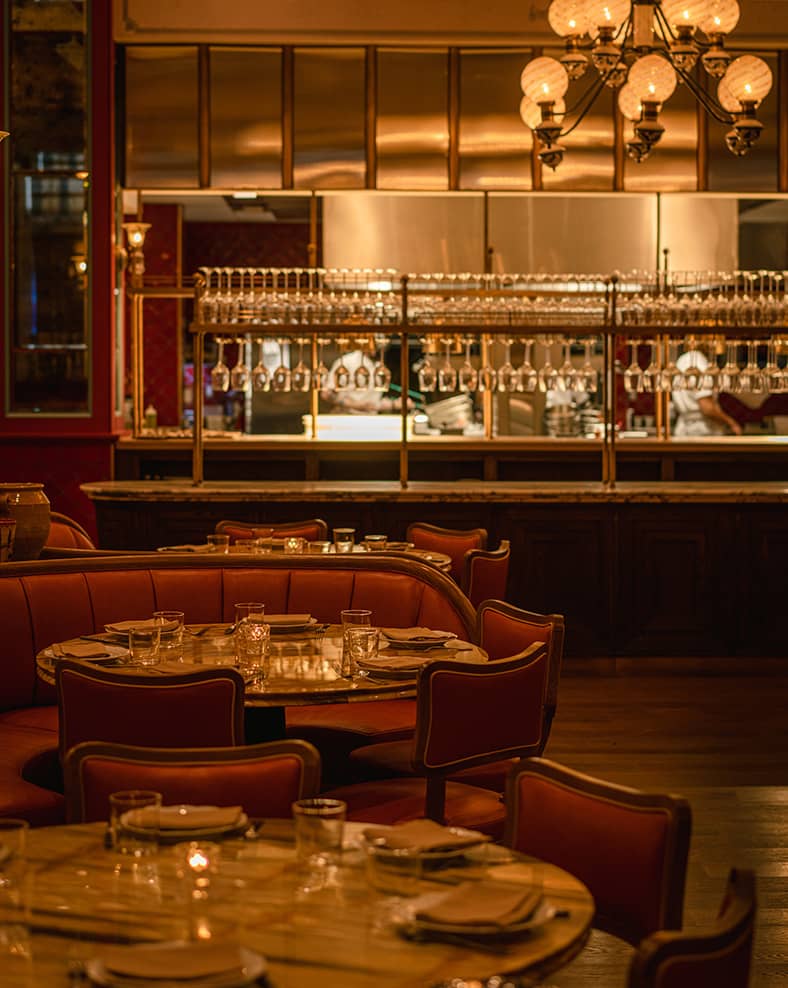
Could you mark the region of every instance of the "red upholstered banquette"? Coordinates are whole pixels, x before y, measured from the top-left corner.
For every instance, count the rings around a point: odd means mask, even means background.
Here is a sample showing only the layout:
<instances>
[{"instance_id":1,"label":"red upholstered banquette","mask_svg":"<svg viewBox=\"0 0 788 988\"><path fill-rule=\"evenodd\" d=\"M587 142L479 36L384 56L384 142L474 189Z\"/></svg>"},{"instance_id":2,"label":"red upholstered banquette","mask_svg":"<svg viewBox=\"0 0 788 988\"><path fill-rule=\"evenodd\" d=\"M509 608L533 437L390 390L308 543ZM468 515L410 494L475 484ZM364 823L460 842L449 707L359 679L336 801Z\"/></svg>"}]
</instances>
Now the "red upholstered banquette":
<instances>
[{"instance_id":1,"label":"red upholstered banquette","mask_svg":"<svg viewBox=\"0 0 788 988\"><path fill-rule=\"evenodd\" d=\"M263 600L269 613L310 613L320 622L339 622L342 608L371 608L376 624L395 626L424 625L448 630L467 640L475 640L475 613L454 582L433 567L412 559L358 554L347 557L279 555L253 557L175 555L135 554L10 563L0 566L0 815L22 817L34 825L57 823L64 819L63 797L56 790L59 785L57 718L54 689L37 678L35 655L49 644L103 629L104 624L129 618L150 616L157 609L183 609L187 623L231 621L235 601Z\"/></svg>"}]
</instances>

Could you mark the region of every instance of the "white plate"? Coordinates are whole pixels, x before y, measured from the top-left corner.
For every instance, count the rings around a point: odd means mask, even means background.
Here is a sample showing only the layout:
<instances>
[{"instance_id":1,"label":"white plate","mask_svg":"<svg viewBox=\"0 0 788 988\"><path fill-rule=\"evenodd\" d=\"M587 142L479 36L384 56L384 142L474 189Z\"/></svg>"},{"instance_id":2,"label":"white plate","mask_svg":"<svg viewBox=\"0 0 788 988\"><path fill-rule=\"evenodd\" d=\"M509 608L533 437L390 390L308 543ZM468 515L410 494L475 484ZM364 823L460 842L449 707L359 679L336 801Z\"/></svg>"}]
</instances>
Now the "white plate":
<instances>
[{"instance_id":1,"label":"white plate","mask_svg":"<svg viewBox=\"0 0 788 988\"><path fill-rule=\"evenodd\" d=\"M388 637L384 631L381 631L382 644L385 644L387 647L399 650L424 650L435 648L442 647L458 638L455 634L446 632L440 636L436 635L430 638L402 639Z\"/></svg>"},{"instance_id":2,"label":"white plate","mask_svg":"<svg viewBox=\"0 0 788 988\"><path fill-rule=\"evenodd\" d=\"M459 827L450 827L446 829L452 834L458 837L469 837L480 838L475 843L453 848L422 850L418 855L423 864L440 863L454 858L458 858L475 849L490 844L489 839L479 832ZM358 841L363 841L363 832ZM371 824L363 824L364 829Z\"/></svg>"},{"instance_id":3,"label":"white plate","mask_svg":"<svg viewBox=\"0 0 788 988\"><path fill-rule=\"evenodd\" d=\"M313 617L307 622L299 624L273 624L269 625L272 635L282 635L296 633L302 633L309 630L318 624L317 619Z\"/></svg>"},{"instance_id":4,"label":"white plate","mask_svg":"<svg viewBox=\"0 0 788 988\"><path fill-rule=\"evenodd\" d=\"M198 838L210 838L226 836L246 830L249 825L249 819L246 813L242 813L235 822L228 825L197 828L160 828L159 833L159 842L163 843L190 840ZM130 833L135 833L143 836L149 833L150 828L129 826L128 824L123 824Z\"/></svg>"},{"instance_id":5,"label":"white plate","mask_svg":"<svg viewBox=\"0 0 788 988\"><path fill-rule=\"evenodd\" d=\"M198 978L141 978L113 973L107 970L100 956L87 961L85 970L92 982L105 988L162 988L239 988L252 983L265 973L267 966L265 958L256 952L244 947L239 947L239 956L242 966L238 969ZM154 950L158 947L172 947L171 943L158 944L142 946L138 949Z\"/></svg>"},{"instance_id":6,"label":"white plate","mask_svg":"<svg viewBox=\"0 0 788 988\"><path fill-rule=\"evenodd\" d=\"M51 646L43 650L42 656L53 661L59 661L63 659L68 659L99 664L111 662L121 659L127 659L129 656L129 649L123 646L107 644L102 646L109 654L104 656L98 657L88 658L65 656L53 652Z\"/></svg>"},{"instance_id":7,"label":"white plate","mask_svg":"<svg viewBox=\"0 0 788 988\"><path fill-rule=\"evenodd\" d=\"M466 936L472 939L484 938L499 938L522 934L537 929L552 920L556 914L556 907L544 899L542 900L528 919L502 928L496 925L470 924L446 924L418 919L414 916L405 925L420 932ZM430 894L429 899L425 896L412 903L414 911L439 902L438 894ZM445 897L442 892L439 897Z\"/></svg>"}]
</instances>

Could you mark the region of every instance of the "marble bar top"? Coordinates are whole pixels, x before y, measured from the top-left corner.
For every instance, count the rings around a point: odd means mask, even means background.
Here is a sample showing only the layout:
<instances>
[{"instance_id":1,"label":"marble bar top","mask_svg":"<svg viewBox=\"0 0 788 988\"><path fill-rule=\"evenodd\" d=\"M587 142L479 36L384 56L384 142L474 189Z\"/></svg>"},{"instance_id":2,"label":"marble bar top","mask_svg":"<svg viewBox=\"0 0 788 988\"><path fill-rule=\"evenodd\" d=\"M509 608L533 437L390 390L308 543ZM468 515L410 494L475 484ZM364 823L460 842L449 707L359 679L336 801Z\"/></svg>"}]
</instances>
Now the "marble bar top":
<instances>
[{"instance_id":1,"label":"marble bar top","mask_svg":"<svg viewBox=\"0 0 788 988\"><path fill-rule=\"evenodd\" d=\"M82 484L81 489L93 502L180 502L185 503L278 502L365 502L422 503L433 502L466 503L482 502L555 504L642 503L788 503L788 483L776 482L750 483L743 482L695 483L679 482L617 483L614 488L597 482L454 481L450 482L419 481L410 483L404 488L396 481L237 481L207 482L196 486L188 479L169 480L105 481Z\"/></svg>"}]
</instances>

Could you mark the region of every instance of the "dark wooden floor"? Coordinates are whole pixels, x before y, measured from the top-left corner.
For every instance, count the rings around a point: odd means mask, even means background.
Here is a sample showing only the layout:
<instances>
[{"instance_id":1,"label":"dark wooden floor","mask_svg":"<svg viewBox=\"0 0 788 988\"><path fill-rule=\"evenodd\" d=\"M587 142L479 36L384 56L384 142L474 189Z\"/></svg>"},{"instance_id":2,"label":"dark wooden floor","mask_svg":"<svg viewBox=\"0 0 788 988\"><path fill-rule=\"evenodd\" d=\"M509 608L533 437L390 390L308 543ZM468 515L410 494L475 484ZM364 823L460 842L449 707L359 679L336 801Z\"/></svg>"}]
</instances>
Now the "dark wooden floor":
<instances>
[{"instance_id":1,"label":"dark wooden floor","mask_svg":"<svg viewBox=\"0 0 788 988\"><path fill-rule=\"evenodd\" d=\"M740 674L698 675L660 674L577 675L570 667L561 682L557 715L545 756L580 770L638 788L676 792L688 797L693 811L693 828L685 908L685 929L702 929L717 912L730 866L753 867L757 872L759 905L752 988L776 988L788 985L788 662L784 672L777 667L747 673L747 659L740 660ZM580 958L553 977L560 988L614 988L625 985L628 951L606 937L595 936Z\"/></svg>"}]
</instances>

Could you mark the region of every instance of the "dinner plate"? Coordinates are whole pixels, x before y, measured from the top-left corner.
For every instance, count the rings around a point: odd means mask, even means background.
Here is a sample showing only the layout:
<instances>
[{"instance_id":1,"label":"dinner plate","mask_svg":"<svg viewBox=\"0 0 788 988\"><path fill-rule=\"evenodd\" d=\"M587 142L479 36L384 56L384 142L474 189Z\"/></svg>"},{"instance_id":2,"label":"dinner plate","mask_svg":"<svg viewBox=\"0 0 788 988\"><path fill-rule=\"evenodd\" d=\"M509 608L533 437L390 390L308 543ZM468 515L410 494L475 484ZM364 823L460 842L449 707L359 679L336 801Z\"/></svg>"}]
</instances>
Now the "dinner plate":
<instances>
[{"instance_id":1,"label":"dinner plate","mask_svg":"<svg viewBox=\"0 0 788 988\"><path fill-rule=\"evenodd\" d=\"M239 968L199 977L169 978L170 977L154 978L118 974L108 970L104 962L100 957L92 958L86 962L85 970L92 982L102 988L186 988L241 988L254 982L265 973L267 966L265 958L260 954L248 948L239 947ZM160 947L172 947L170 943L139 946L139 950L155 950Z\"/></svg>"},{"instance_id":2,"label":"dinner plate","mask_svg":"<svg viewBox=\"0 0 788 988\"><path fill-rule=\"evenodd\" d=\"M312 617L306 622L298 623L270 623L271 635L281 635L299 633L305 632L313 628L318 623L316 618Z\"/></svg>"},{"instance_id":3,"label":"dinner plate","mask_svg":"<svg viewBox=\"0 0 788 988\"><path fill-rule=\"evenodd\" d=\"M441 647L456 639L457 636L451 633L447 633L443 636L429 638L402 640L388 637L382 630L381 635L387 648L394 648L401 650L415 651Z\"/></svg>"},{"instance_id":4,"label":"dinner plate","mask_svg":"<svg viewBox=\"0 0 788 988\"><path fill-rule=\"evenodd\" d=\"M104 625L105 632L121 637L127 637L130 630L137 627L153 630L157 626L150 617L145 619L142 618L109 623ZM179 626L177 621L169 621L160 625L161 631L165 633L176 630Z\"/></svg>"},{"instance_id":5,"label":"dinner plate","mask_svg":"<svg viewBox=\"0 0 788 988\"><path fill-rule=\"evenodd\" d=\"M129 658L129 648L118 645L107 644L102 646L108 654L104 656L90 658L74 656L65 656L54 653L51 646L48 647L41 653L43 657L56 662L65 659L88 662L95 664L100 664L112 662Z\"/></svg>"},{"instance_id":6,"label":"dinner plate","mask_svg":"<svg viewBox=\"0 0 788 988\"><path fill-rule=\"evenodd\" d=\"M422 850L417 855L424 865L444 863L449 860L463 857L466 853L480 846L489 844L489 838L479 832L459 827L447 827L448 832L457 837L479 838L475 843L465 845L461 847L437 848ZM369 823L363 824L364 828L369 827ZM361 838L363 841L363 832Z\"/></svg>"},{"instance_id":7,"label":"dinner plate","mask_svg":"<svg viewBox=\"0 0 788 988\"><path fill-rule=\"evenodd\" d=\"M233 823L221 826L172 828L159 828L159 843L166 843L190 840L201 838L217 838L229 836L246 830L249 825L249 819L246 813L242 813ZM124 821L124 828L131 834L147 835L151 828L130 825Z\"/></svg>"},{"instance_id":8,"label":"dinner plate","mask_svg":"<svg viewBox=\"0 0 788 988\"><path fill-rule=\"evenodd\" d=\"M402 925L416 932L443 934L458 936L467 936L473 939L486 938L503 938L524 934L542 927L555 917L557 910L555 906L543 899L528 919L503 927L493 924L455 924L435 922L416 918L415 912L422 908L437 904L445 893L431 893L410 903L415 913Z\"/></svg>"}]
</instances>

